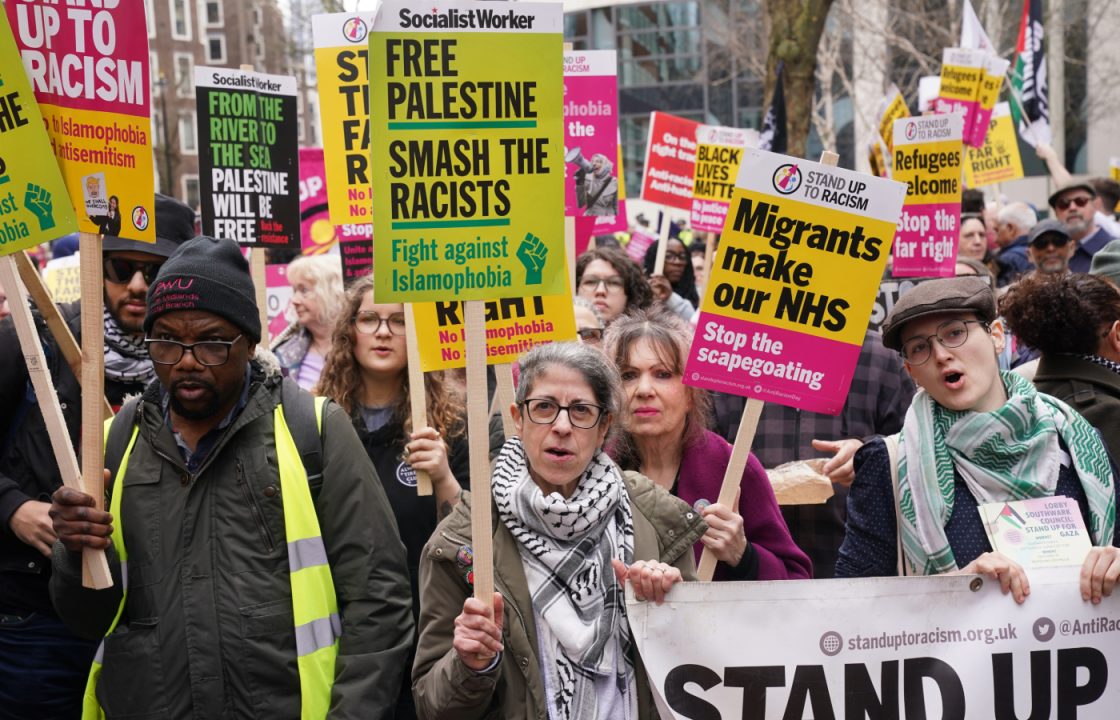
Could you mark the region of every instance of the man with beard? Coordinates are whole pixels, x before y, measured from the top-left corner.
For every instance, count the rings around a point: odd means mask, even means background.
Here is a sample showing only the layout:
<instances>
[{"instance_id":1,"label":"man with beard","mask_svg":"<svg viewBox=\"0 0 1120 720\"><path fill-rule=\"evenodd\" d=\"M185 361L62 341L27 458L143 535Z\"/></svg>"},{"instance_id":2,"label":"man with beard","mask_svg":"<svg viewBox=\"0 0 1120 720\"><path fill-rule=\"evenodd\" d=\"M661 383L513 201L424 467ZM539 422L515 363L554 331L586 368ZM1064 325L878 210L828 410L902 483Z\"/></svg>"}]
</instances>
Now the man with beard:
<instances>
[{"instance_id":1,"label":"man with beard","mask_svg":"<svg viewBox=\"0 0 1120 720\"><path fill-rule=\"evenodd\" d=\"M1053 274L1064 274L1072 270L1072 260L1075 256L1075 247L1067 224L1055 219L1048 219L1036 224L1028 235L1028 257L1038 273Z\"/></svg>"},{"instance_id":2,"label":"man with beard","mask_svg":"<svg viewBox=\"0 0 1120 720\"><path fill-rule=\"evenodd\" d=\"M48 592L51 546L56 539L48 513L50 496L63 483L11 318L0 322L0 678L0 718L76 718L80 716L81 694L96 645L71 634L56 616ZM156 243L147 243L110 235L103 238L104 284L105 394L116 409L128 394L138 394L155 375L142 340L148 285L160 266L180 244L194 236L194 212L185 204L164 195L155 195ZM48 366L73 444L77 447L81 417L81 387L37 310L33 310ZM80 303L74 302L58 308L73 334L80 341Z\"/></svg>"},{"instance_id":3,"label":"man with beard","mask_svg":"<svg viewBox=\"0 0 1120 720\"><path fill-rule=\"evenodd\" d=\"M51 514L60 543L55 548L51 595L60 616L82 637L105 637L89 677L86 713L118 717L391 718L410 649L413 629L411 594L403 547L384 490L347 415L335 404L311 397L255 352L262 330L248 265L235 241L201 236L187 242L165 263L149 288L145 340L159 379L123 407L108 431L106 453L111 499L108 512L94 510L93 498L65 486L54 493ZM101 591L81 587L81 549L106 548L115 585Z\"/></svg>"},{"instance_id":4,"label":"man with beard","mask_svg":"<svg viewBox=\"0 0 1120 720\"><path fill-rule=\"evenodd\" d=\"M1050 196L1049 203L1054 212L1056 218L1064 223L1071 239L1075 243L1076 248L1069 262L1069 268L1072 272L1087 273L1090 268L1092 256L1113 239L1104 228L1099 227L1094 220L1096 191L1089 182L1073 182L1062 187Z\"/></svg>"}]
</instances>

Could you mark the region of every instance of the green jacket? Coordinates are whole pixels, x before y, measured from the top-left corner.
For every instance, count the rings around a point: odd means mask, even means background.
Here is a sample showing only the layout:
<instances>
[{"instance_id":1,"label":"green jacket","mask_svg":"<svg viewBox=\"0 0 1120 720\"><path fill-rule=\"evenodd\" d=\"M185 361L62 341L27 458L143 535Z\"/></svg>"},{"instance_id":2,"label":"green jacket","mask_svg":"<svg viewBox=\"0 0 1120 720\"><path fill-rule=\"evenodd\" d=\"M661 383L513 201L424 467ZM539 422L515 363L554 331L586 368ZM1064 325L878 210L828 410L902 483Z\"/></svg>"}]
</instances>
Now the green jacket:
<instances>
[{"instance_id":1,"label":"green jacket","mask_svg":"<svg viewBox=\"0 0 1120 720\"><path fill-rule=\"evenodd\" d=\"M1041 358L1033 381L1040 391L1061 399L1076 410L1100 432L1105 445L1114 463L1120 464L1120 375L1100 365L1072 355L1046 355Z\"/></svg>"},{"instance_id":2,"label":"green jacket","mask_svg":"<svg viewBox=\"0 0 1120 720\"><path fill-rule=\"evenodd\" d=\"M280 399L280 377L254 365L248 401L195 474L189 473L160 408L158 382L150 385L136 413L139 432L127 469L120 518L129 555L127 599L121 622L105 642L104 665L96 694L108 718L299 718L300 698L285 529L273 429L273 412ZM328 718L390 718L413 636L410 589L404 552L384 491L347 415L329 402L322 420L323 483L315 503L337 596L342 629ZM99 639L109 627L121 599L120 564L110 547L109 558L115 585L99 592L81 588L80 556L56 545L51 595L60 616L78 635Z\"/></svg>"},{"instance_id":3,"label":"green jacket","mask_svg":"<svg viewBox=\"0 0 1120 720\"><path fill-rule=\"evenodd\" d=\"M503 654L497 666L488 673L476 673L462 664L452 645L454 622L472 591L456 558L460 547L471 544L469 497L464 492L464 499L440 525L424 549L420 569L421 606L419 643L413 669L413 691L420 720L471 720L477 718L548 719L533 611L518 545L504 524L496 520L493 536L495 588L504 598ZM634 558L667 562L680 569L685 580L695 580L692 545L708 528L696 512L637 472L625 472L624 476L634 516ZM655 720L657 715L642 663L634 653L639 719Z\"/></svg>"}]
</instances>

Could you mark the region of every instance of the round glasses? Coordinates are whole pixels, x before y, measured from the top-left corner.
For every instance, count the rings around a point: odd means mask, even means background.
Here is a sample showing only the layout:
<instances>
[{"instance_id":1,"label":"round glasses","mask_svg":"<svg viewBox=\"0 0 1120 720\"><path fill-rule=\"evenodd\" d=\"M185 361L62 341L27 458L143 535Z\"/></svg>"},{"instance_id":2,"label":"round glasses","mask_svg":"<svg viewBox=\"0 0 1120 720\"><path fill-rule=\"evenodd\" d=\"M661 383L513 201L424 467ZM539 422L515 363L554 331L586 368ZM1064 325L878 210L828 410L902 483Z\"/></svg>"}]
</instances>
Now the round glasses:
<instances>
[{"instance_id":1,"label":"round glasses","mask_svg":"<svg viewBox=\"0 0 1120 720\"><path fill-rule=\"evenodd\" d=\"M578 335L584 343L596 344L601 342L604 333L603 329L599 328L584 327L577 330Z\"/></svg>"},{"instance_id":2,"label":"round glasses","mask_svg":"<svg viewBox=\"0 0 1120 720\"><path fill-rule=\"evenodd\" d=\"M367 335L374 335L379 331L383 323L387 325L390 334L404 336L406 331L405 313L394 313L384 318L372 311L364 311L355 315L353 321L358 332Z\"/></svg>"},{"instance_id":3,"label":"round glasses","mask_svg":"<svg viewBox=\"0 0 1120 720\"><path fill-rule=\"evenodd\" d=\"M579 285L581 290L588 292L595 292L598 288L600 284L603 284L608 292L619 292L623 290L625 286L623 279L621 277L615 276L604 278L592 275L586 275L581 278Z\"/></svg>"},{"instance_id":4,"label":"round glasses","mask_svg":"<svg viewBox=\"0 0 1120 720\"><path fill-rule=\"evenodd\" d=\"M225 364L228 360L232 346L244 336L240 335L229 341L206 341L189 344L171 340L157 339L145 339L151 360L156 364L167 365L173 365L179 362L188 350L198 363L205 366L219 366Z\"/></svg>"},{"instance_id":5,"label":"round glasses","mask_svg":"<svg viewBox=\"0 0 1120 720\"><path fill-rule=\"evenodd\" d=\"M945 348L958 348L968 340L968 325L973 323L981 325L987 331L989 327L988 323L977 320L949 320L939 325L935 334L924 337L915 337L908 340L903 344L901 354L911 366L919 366L928 361L932 354L932 345L931 340L935 338Z\"/></svg>"},{"instance_id":6,"label":"round glasses","mask_svg":"<svg viewBox=\"0 0 1120 720\"><path fill-rule=\"evenodd\" d=\"M531 398L524 401L521 405L525 410L529 420L536 424L551 424L555 422L561 411L566 411L571 425L576 428L587 429L593 428L599 423L603 409L599 406L587 403L574 403L568 406L559 405L555 400L539 398Z\"/></svg>"}]
</instances>

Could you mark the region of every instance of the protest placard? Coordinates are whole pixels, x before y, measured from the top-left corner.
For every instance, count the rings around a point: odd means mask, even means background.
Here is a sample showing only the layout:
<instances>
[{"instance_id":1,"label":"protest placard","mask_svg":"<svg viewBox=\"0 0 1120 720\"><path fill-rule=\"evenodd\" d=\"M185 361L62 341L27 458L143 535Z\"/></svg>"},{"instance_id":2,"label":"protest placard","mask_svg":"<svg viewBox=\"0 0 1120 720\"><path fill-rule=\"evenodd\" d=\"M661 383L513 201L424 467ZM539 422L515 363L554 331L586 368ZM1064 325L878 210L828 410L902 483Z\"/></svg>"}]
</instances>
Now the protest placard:
<instances>
[{"instance_id":1,"label":"protest placard","mask_svg":"<svg viewBox=\"0 0 1120 720\"><path fill-rule=\"evenodd\" d=\"M327 198L327 190L322 148L300 147L299 152L299 199L301 254L306 255L315 255L337 251L339 230L330 220Z\"/></svg>"},{"instance_id":2,"label":"protest placard","mask_svg":"<svg viewBox=\"0 0 1120 720\"><path fill-rule=\"evenodd\" d=\"M1110 176L1113 180L1120 181L1120 158L1116 157L1112 157L1110 160Z\"/></svg>"},{"instance_id":3,"label":"protest placard","mask_svg":"<svg viewBox=\"0 0 1120 720\"><path fill-rule=\"evenodd\" d=\"M557 296L510 298L485 302L486 362L491 365L516 362L519 357L537 345L576 340L576 329L571 295L567 294ZM418 339L421 367L425 372L465 366L465 345L462 310L462 303L455 301L438 301L433 303L417 303L413 305L418 331Z\"/></svg>"},{"instance_id":4,"label":"protest placard","mask_svg":"<svg viewBox=\"0 0 1120 720\"><path fill-rule=\"evenodd\" d=\"M322 133L330 218L335 225L367 224L371 222L372 197L369 158L369 122L368 35L375 13L353 13L317 14L311 19L319 90L319 108Z\"/></svg>"},{"instance_id":5,"label":"protest placard","mask_svg":"<svg viewBox=\"0 0 1120 720\"><path fill-rule=\"evenodd\" d=\"M906 188L899 183L750 148L744 154L717 261L712 268L683 381L689 384L828 414L837 414L844 404L876 290L882 276Z\"/></svg>"},{"instance_id":6,"label":"protest placard","mask_svg":"<svg viewBox=\"0 0 1120 720\"><path fill-rule=\"evenodd\" d=\"M1022 178L1024 174L1014 123L1008 103L998 103L993 110L990 119L990 126L982 148L966 147L964 165L965 185L970 188L975 188Z\"/></svg>"},{"instance_id":7,"label":"protest placard","mask_svg":"<svg viewBox=\"0 0 1120 720\"><path fill-rule=\"evenodd\" d=\"M356 223L338 226L339 236L339 248L343 272L343 278L346 283L356 278L371 274L373 269L372 223Z\"/></svg>"},{"instance_id":8,"label":"protest placard","mask_svg":"<svg viewBox=\"0 0 1120 720\"><path fill-rule=\"evenodd\" d=\"M18 49L7 19L0 20L0 256L9 255L77 230L77 220L67 194L66 185L55 161L40 109L21 65Z\"/></svg>"},{"instance_id":9,"label":"protest placard","mask_svg":"<svg viewBox=\"0 0 1120 720\"><path fill-rule=\"evenodd\" d=\"M562 40L559 6L550 4L513 4L500 7L484 2L434 2L434 12L419 14L409 3L385 2L370 34L370 105L373 166L384 169L373 176L376 297L381 302L411 302L458 299L475 300L563 293L566 288L563 213L563 79L560 69Z\"/></svg>"},{"instance_id":10,"label":"protest placard","mask_svg":"<svg viewBox=\"0 0 1120 720\"><path fill-rule=\"evenodd\" d=\"M5 4L26 73L38 102L68 193L53 202L55 212L66 201L71 202L81 233L122 235L131 239L154 242L154 187L153 154L149 135L151 128L149 61L144 9L140 0L125 0L88 7L86 2L61 4L53 0L21 0ZM4 72L6 82L15 82L14 73ZM41 173L41 165L28 166Z\"/></svg>"},{"instance_id":11,"label":"protest placard","mask_svg":"<svg viewBox=\"0 0 1120 720\"><path fill-rule=\"evenodd\" d=\"M289 326L287 312L294 291L287 280L287 265L271 264L265 267L266 289L266 304L269 336L275 338Z\"/></svg>"},{"instance_id":12,"label":"protest placard","mask_svg":"<svg viewBox=\"0 0 1120 720\"><path fill-rule=\"evenodd\" d=\"M1080 599L1075 569L1031 572L1031 595L1021 606L1001 593L999 584L973 575L816 581L685 583L674 585L663 604L634 601L632 588L627 591L627 615L662 718L778 720L792 718L995 718L999 720L1064 717L1097 720L1114 719L1120 694L1111 679L1120 665L1120 594L1093 605Z\"/></svg>"},{"instance_id":13,"label":"protest placard","mask_svg":"<svg viewBox=\"0 0 1120 720\"><path fill-rule=\"evenodd\" d=\"M989 54L984 60L977 96L976 110L970 125L965 126L966 145L973 147L982 147L989 131L990 120L1010 61Z\"/></svg>"},{"instance_id":14,"label":"protest placard","mask_svg":"<svg viewBox=\"0 0 1120 720\"><path fill-rule=\"evenodd\" d=\"M743 151L747 147L758 147L758 132L753 130L707 125L700 125L696 131L697 144L690 220L693 230L708 232L721 232L724 226Z\"/></svg>"},{"instance_id":15,"label":"protest placard","mask_svg":"<svg viewBox=\"0 0 1120 720\"><path fill-rule=\"evenodd\" d=\"M893 82L884 97L880 102L876 117L879 135L885 144L888 152L893 149L893 126L895 121L910 116L909 108L901 92Z\"/></svg>"},{"instance_id":16,"label":"protest placard","mask_svg":"<svg viewBox=\"0 0 1120 720\"><path fill-rule=\"evenodd\" d=\"M895 122L892 178L907 184L906 202L894 241L893 274L897 277L919 276L948 277L955 275L955 265L959 240L959 220L960 212L963 115L951 114L902 119Z\"/></svg>"},{"instance_id":17,"label":"protest placard","mask_svg":"<svg viewBox=\"0 0 1120 720\"><path fill-rule=\"evenodd\" d=\"M984 51L965 48L944 48L938 95L933 104L933 111L938 114L959 114L963 117L962 141L968 144L972 144L972 127L979 109L980 89L986 61L988 56Z\"/></svg>"},{"instance_id":18,"label":"protest placard","mask_svg":"<svg viewBox=\"0 0 1120 720\"><path fill-rule=\"evenodd\" d=\"M76 254L48 261L43 272L44 281L54 301L60 303L72 302L80 298L80 254Z\"/></svg>"},{"instance_id":19,"label":"protest placard","mask_svg":"<svg viewBox=\"0 0 1120 720\"><path fill-rule=\"evenodd\" d=\"M984 503L978 507L992 551L1001 553L1029 571L1034 568L1069 566L1081 568L1093 545L1077 501L1070 497L1054 496Z\"/></svg>"},{"instance_id":20,"label":"protest placard","mask_svg":"<svg viewBox=\"0 0 1120 720\"><path fill-rule=\"evenodd\" d=\"M218 238L230 238L247 247L279 247L298 248L300 244L300 208L296 189L299 184L296 96L296 78L248 71L198 66L195 70L196 99L199 130L199 172L203 233Z\"/></svg>"},{"instance_id":21,"label":"protest placard","mask_svg":"<svg viewBox=\"0 0 1120 720\"><path fill-rule=\"evenodd\" d=\"M564 52L564 90L565 214L569 216L591 216L605 221L600 228L604 232L616 226L622 187L621 166L617 163L619 126L618 118L617 56L614 50Z\"/></svg>"},{"instance_id":22,"label":"protest placard","mask_svg":"<svg viewBox=\"0 0 1120 720\"><path fill-rule=\"evenodd\" d=\"M886 318L900 298L919 284L935 278L904 278L886 277L879 283L879 290L873 304L868 326L872 330L879 331Z\"/></svg>"},{"instance_id":23,"label":"protest placard","mask_svg":"<svg viewBox=\"0 0 1120 720\"><path fill-rule=\"evenodd\" d=\"M663 112L651 112L641 193L642 200L691 212L694 171L696 156L696 131L700 123Z\"/></svg>"}]
</instances>

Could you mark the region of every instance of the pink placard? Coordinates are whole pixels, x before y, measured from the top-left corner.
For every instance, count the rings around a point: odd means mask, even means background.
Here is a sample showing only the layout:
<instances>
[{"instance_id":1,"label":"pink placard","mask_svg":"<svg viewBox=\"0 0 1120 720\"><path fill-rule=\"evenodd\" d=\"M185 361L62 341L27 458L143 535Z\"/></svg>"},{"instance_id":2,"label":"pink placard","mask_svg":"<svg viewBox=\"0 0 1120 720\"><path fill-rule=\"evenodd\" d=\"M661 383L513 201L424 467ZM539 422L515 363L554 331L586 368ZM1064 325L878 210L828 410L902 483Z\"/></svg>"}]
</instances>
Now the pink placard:
<instances>
[{"instance_id":1,"label":"pink placard","mask_svg":"<svg viewBox=\"0 0 1120 720\"><path fill-rule=\"evenodd\" d=\"M286 329L289 324L286 315L292 294L292 290L287 279L287 265L277 265L273 264L265 266L267 314L269 322L269 336L275 338Z\"/></svg>"},{"instance_id":2,"label":"pink placard","mask_svg":"<svg viewBox=\"0 0 1120 720\"><path fill-rule=\"evenodd\" d=\"M893 265L892 274L896 277L954 277L959 238L959 226L960 204L929 204L904 206L892 249Z\"/></svg>"},{"instance_id":3,"label":"pink placard","mask_svg":"<svg viewBox=\"0 0 1120 720\"><path fill-rule=\"evenodd\" d=\"M299 148L300 173L299 192L302 254L309 255L327 252L335 246L338 240L337 228L330 222L327 201L327 191L322 148Z\"/></svg>"},{"instance_id":4,"label":"pink placard","mask_svg":"<svg viewBox=\"0 0 1120 720\"><path fill-rule=\"evenodd\" d=\"M839 413L847 396L860 346L817 337L807 334L702 312L700 316L685 372L689 385L796 407L807 411L831 414Z\"/></svg>"},{"instance_id":5,"label":"pink placard","mask_svg":"<svg viewBox=\"0 0 1120 720\"><path fill-rule=\"evenodd\" d=\"M354 279L371 273L373 268L372 225L368 224L337 225L339 236L339 244L343 275L343 279L347 283Z\"/></svg>"},{"instance_id":6,"label":"pink placard","mask_svg":"<svg viewBox=\"0 0 1120 720\"><path fill-rule=\"evenodd\" d=\"M571 51L564 54L565 214L572 217L589 216L601 219L604 233L616 224L616 218L622 213L619 208L621 168L617 167L618 149L618 101L616 52L611 51Z\"/></svg>"}]
</instances>

